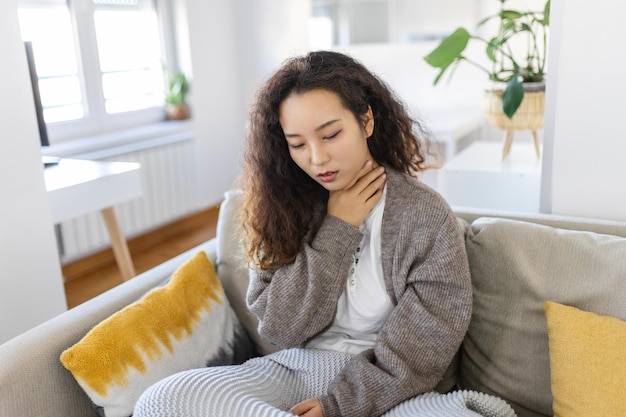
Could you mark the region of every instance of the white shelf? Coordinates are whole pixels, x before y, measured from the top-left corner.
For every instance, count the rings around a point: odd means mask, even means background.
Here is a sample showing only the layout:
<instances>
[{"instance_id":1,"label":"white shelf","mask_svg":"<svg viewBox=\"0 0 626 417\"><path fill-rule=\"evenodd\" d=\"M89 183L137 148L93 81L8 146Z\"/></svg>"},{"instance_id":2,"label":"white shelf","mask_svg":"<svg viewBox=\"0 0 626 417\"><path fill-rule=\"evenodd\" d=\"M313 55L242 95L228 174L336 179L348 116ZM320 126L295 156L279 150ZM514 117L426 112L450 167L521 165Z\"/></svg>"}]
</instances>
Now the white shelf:
<instances>
[{"instance_id":1,"label":"white shelf","mask_svg":"<svg viewBox=\"0 0 626 417\"><path fill-rule=\"evenodd\" d=\"M467 108L447 108L445 109L430 109L424 110L424 118L427 126L431 131L435 141L444 145L445 151L443 155L447 162L455 155L466 147L471 143L480 139L484 122L484 117L482 112Z\"/></svg>"},{"instance_id":2,"label":"white shelf","mask_svg":"<svg viewBox=\"0 0 626 417\"><path fill-rule=\"evenodd\" d=\"M540 202L541 172L541 159L536 156L533 145L529 143L513 143L512 150L506 160L502 161L502 150L503 144L499 142L475 142L444 165L439 173L438 182L438 189L451 206L463 206L527 212L539 212Z\"/></svg>"}]
</instances>

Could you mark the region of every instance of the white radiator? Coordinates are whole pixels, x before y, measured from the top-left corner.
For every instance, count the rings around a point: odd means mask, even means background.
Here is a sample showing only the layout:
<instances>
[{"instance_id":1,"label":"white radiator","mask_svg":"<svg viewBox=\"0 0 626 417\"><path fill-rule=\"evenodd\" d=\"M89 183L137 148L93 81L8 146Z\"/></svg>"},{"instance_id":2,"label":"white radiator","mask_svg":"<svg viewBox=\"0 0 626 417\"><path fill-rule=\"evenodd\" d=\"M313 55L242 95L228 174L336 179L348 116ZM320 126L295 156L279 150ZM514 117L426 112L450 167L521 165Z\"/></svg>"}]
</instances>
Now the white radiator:
<instances>
[{"instance_id":1,"label":"white radiator","mask_svg":"<svg viewBox=\"0 0 626 417\"><path fill-rule=\"evenodd\" d=\"M142 197L114 206L123 232L127 238L136 236L183 217L198 210L196 186L196 176L194 168L194 149L192 140L183 141L108 157L102 160L129 162L137 162L141 164L142 187ZM95 212L61 223L59 231L62 250L61 259L64 263L72 261L110 246L110 240L100 213Z\"/></svg>"}]
</instances>

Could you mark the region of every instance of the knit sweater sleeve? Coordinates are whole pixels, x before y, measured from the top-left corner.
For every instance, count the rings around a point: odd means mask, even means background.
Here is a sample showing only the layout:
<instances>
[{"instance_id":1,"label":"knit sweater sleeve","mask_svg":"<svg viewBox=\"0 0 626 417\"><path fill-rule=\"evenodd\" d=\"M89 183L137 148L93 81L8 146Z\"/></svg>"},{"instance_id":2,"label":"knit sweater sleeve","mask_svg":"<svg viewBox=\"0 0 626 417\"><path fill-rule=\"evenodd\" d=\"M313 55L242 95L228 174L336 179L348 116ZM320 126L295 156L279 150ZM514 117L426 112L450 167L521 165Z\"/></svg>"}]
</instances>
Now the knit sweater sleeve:
<instances>
[{"instance_id":1,"label":"knit sweater sleeve","mask_svg":"<svg viewBox=\"0 0 626 417\"><path fill-rule=\"evenodd\" d=\"M320 398L325 417L379 416L403 401L424 392L431 391L441 379L459 347L468 327L471 313L472 293L467 258L462 238L453 215L444 209L442 215L433 214L433 224L429 225L417 220L412 222L401 216L397 217L399 222L391 227L395 232L395 243L385 247L393 247L392 253L382 254L389 264L384 273L393 275L397 304L379 333L375 347L356 356L333 382L328 395ZM400 290L398 282L402 282L404 276L404 285ZM423 218L428 218L430 213L424 213Z\"/></svg>"},{"instance_id":2,"label":"knit sweater sleeve","mask_svg":"<svg viewBox=\"0 0 626 417\"><path fill-rule=\"evenodd\" d=\"M270 271L252 270L246 298L249 310L259 318L258 333L282 348L303 346L307 341L327 328L333 321L336 311L338 300L344 288L352 260L352 256L362 237L358 229L332 216L326 216L311 241L304 243L294 262Z\"/></svg>"}]
</instances>

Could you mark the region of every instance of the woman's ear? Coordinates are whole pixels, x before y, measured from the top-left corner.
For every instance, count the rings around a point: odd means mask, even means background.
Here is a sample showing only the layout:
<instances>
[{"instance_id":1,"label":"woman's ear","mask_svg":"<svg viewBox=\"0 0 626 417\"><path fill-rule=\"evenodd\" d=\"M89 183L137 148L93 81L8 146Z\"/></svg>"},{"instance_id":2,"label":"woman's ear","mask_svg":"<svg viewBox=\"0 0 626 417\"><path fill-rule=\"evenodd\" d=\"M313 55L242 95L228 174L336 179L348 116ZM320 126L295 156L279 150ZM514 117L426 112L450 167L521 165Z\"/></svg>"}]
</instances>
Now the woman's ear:
<instances>
[{"instance_id":1,"label":"woman's ear","mask_svg":"<svg viewBox=\"0 0 626 417\"><path fill-rule=\"evenodd\" d=\"M374 121L373 112L370 106L368 106L368 111L364 114L363 114L362 118L364 125L364 130L366 134L366 138L368 138L373 134L374 128Z\"/></svg>"}]
</instances>

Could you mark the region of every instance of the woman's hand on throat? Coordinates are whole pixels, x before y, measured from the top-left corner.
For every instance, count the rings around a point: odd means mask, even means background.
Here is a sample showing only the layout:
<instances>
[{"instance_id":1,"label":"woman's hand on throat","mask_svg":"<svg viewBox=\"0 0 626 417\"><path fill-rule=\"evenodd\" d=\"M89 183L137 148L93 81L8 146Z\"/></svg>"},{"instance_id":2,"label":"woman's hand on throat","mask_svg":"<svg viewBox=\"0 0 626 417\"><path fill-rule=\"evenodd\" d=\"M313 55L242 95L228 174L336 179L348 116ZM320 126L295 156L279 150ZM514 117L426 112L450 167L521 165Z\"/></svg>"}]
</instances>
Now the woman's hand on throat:
<instances>
[{"instance_id":1,"label":"woman's hand on throat","mask_svg":"<svg viewBox=\"0 0 626 417\"><path fill-rule=\"evenodd\" d=\"M354 182L342 190L332 191L329 194L327 213L344 221L356 227L361 225L369 213L375 206L381 198L386 179L386 175L384 171L384 167L374 164L370 161L367 161L357 175Z\"/></svg>"}]
</instances>

